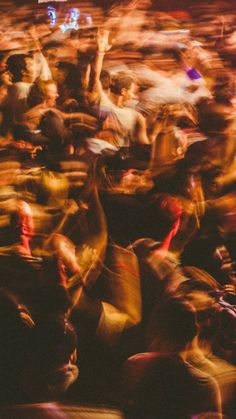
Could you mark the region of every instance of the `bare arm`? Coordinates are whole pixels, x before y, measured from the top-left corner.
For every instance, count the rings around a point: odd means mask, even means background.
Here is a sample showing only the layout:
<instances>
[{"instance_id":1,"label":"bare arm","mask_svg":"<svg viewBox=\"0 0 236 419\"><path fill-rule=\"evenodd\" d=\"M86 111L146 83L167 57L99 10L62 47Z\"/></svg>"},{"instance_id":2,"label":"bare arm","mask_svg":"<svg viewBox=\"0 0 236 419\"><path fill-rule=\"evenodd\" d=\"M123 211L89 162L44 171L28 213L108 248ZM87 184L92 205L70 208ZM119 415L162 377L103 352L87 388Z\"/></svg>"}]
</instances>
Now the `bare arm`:
<instances>
[{"instance_id":1,"label":"bare arm","mask_svg":"<svg viewBox=\"0 0 236 419\"><path fill-rule=\"evenodd\" d=\"M84 123L95 126L97 123L97 119L94 117L88 114L81 112L66 113L58 110L59 109L52 110L60 116L61 116L64 121L67 121L78 120L78 122Z\"/></svg>"},{"instance_id":2,"label":"bare arm","mask_svg":"<svg viewBox=\"0 0 236 419\"><path fill-rule=\"evenodd\" d=\"M36 27L33 25L30 30L29 34L32 40L32 46L34 50L34 61L37 68L37 77L38 77L42 80L48 80L52 79L52 74L48 63L44 55L43 54Z\"/></svg>"},{"instance_id":3,"label":"bare arm","mask_svg":"<svg viewBox=\"0 0 236 419\"><path fill-rule=\"evenodd\" d=\"M89 101L94 102L98 101L99 98L102 91L102 86L100 80L100 75L102 70L103 62L105 54L111 47L109 43L109 31L104 29L99 29L97 35L97 49L95 59L93 64L91 67L90 78L89 82L88 91Z\"/></svg>"},{"instance_id":4,"label":"bare arm","mask_svg":"<svg viewBox=\"0 0 236 419\"><path fill-rule=\"evenodd\" d=\"M32 130L37 129L38 126L43 115L51 109L51 108L47 106L43 103L42 103L38 105L37 105L23 113L22 117L21 118L21 123L29 129Z\"/></svg>"},{"instance_id":5,"label":"bare arm","mask_svg":"<svg viewBox=\"0 0 236 419\"><path fill-rule=\"evenodd\" d=\"M96 118L88 114L80 112L66 113L57 109L53 107L49 107L44 104L39 104L24 113L22 117L22 123L30 129L35 129L38 127L40 120L45 113L51 111L58 115L63 121L77 121L90 126L96 126L97 122Z\"/></svg>"},{"instance_id":6,"label":"bare arm","mask_svg":"<svg viewBox=\"0 0 236 419\"><path fill-rule=\"evenodd\" d=\"M137 139L139 143L144 144L150 144L150 141L147 135L147 130L146 121L144 117L141 113L138 112L137 119Z\"/></svg>"}]
</instances>

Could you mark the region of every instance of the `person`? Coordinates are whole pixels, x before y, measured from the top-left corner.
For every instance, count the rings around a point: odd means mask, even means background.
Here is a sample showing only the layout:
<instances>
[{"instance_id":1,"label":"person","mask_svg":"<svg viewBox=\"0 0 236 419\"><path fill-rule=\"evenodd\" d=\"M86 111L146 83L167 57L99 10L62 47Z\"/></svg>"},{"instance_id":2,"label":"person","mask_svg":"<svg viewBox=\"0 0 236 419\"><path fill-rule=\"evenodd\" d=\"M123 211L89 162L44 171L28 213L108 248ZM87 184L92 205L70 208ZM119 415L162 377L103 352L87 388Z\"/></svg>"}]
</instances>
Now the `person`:
<instances>
[{"instance_id":1,"label":"person","mask_svg":"<svg viewBox=\"0 0 236 419\"><path fill-rule=\"evenodd\" d=\"M215 418L221 418L221 402L219 389L214 379L195 368L186 361L188 350L197 338L198 330L195 311L192 305L180 298L170 297L156 307L150 322L148 334L148 347L152 352L134 355L126 361L124 375L131 397L131 403L128 409L128 417L137 419L146 418L177 418L181 419L199 417L203 414L211 414Z\"/></svg>"},{"instance_id":2,"label":"person","mask_svg":"<svg viewBox=\"0 0 236 419\"><path fill-rule=\"evenodd\" d=\"M191 105L184 103L179 104L167 104L160 107L156 122L155 122L150 135L152 139L152 147L150 163L150 169L153 176L154 176L164 171L170 170L179 160L184 158L186 152L188 147L188 139L183 128L190 126L191 127L196 126L196 113Z\"/></svg>"},{"instance_id":3,"label":"person","mask_svg":"<svg viewBox=\"0 0 236 419\"><path fill-rule=\"evenodd\" d=\"M203 270L192 266L184 266L184 273L188 279L179 286L178 295L183 295L195 306L198 321L199 329L198 339L192 347L187 356L187 361L203 372L212 376L218 383L220 390L222 402L222 410L224 415L229 419L235 417L235 410L236 370L235 365L233 365L234 341L235 315L232 303L236 299L232 289L228 286L223 288L213 277ZM232 356L230 360L230 352Z\"/></svg>"},{"instance_id":4,"label":"person","mask_svg":"<svg viewBox=\"0 0 236 419\"><path fill-rule=\"evenodd\" d=\"M61 314L54 316L43 316L36 321L27 307L21 303L20 299L2 287L0 293L1 326L0 363L1 378L0 380L2 389L0 399L0 404L7 403L20 403L45 400L58 397L67 390L70 385L78 378L78 369L76 365L77 343L77 336L72 324L67 317Z\"/></svg>"},{"instance_id":5,"label":"person","mask_svg":"<svg viewBox=\"0 0 236 419\"><path fill-rule=\"evenodd\" d=\"M8 71L12 74L12 85L8 89L7 99L5 101L4 114L3 125L6 133L12 126L19 121L23 112L27 109L27 97L30 89L34 81L34 75L33 56L29 53L25 54L14 54L8 57L6 63Z\"/></svg>"},{"instance_id":6,"label":"person","mask_svg":"<svg viewBox=\"0 0 236 419\"><path fill-rule=\"evenodd\" d=\"M62 110L73 109L78 109L78 104L76 98L76 93L78 81L77 69L75 65L69 62L63 61L59 61L53 72L53 79L57 81L58 89L59 94L57 100L57 104Z\"/></svg>"},{"instance_id":7,"label":"person","mask_svg":"<svg viewBox=\"0 0 236 419\"><path fill-rule=\"evenodd\" d=\"M49 141L50 136L49 136L50 126L55 127L51 133L53 133L56 141L63 143L66 132L63 122L56 114L51 112L55 107L58 94L56 81L51 80L45 81L37 80L30 88L27 99L27 107L22 114L18 124L14 127L14 135L16 139L22 138L31 143L39 145L46 145ZM42 128L40 124L45 118L49 119L47 126L49 125L48 130Z\"/></svg>"},{"instance_id":8,"label":"person","mask_svg":"<svg viewBox=\"0 0 236 419\"><path fill-rule=\"evenodd\" d=\"M78 348L77 334L67 315L61 313L51 316L41 316L35 325L32 346L33 350L31 372L31 378L35 377L28 390L33 401L57 399L77 380L79 373L78 367L76 366L77 358L77 346ZM29 385L30 381L27 383Z\"/></svg>"},{"instance_id":9,"label":"person","mask_svg":"<svg viewBox=\"0 0 236 419\"><path fill-rule=\"evenodd\" d=\"M21 118L20 122L15 128L14 132L16 138L23 138L33 144L40 145L47 145L48 150L54 153L62 151L67 147L68 151L72 148L73 150L73 134L71 129L66 125L68 121L72 124L72 120L79 120L86 125L94 127L96 123L96 119L93 117L84 113L79 112L69 113L64 112L57 108L56 103L58 96L58 92L57 83L53 80L49 80L45 81L41 80L37 80L31 87L28 96L27 101L28 109L23 112Z\"/></svg>"},{"instance_id":10,"label":"person","mask_svg":"<svg viewBox=\"0 0 236 419\"><path fill-rule=\"evenodd\" d=\"M46 81L52 77L47 61L42 53L38 39L34 30L32 30L30 34L33 42L33 49L25 53L13 54L8 57L6 61L6 67L12 76L12 85L9 86L8 93L5 103L4 119L3 122L4 131L7 132L12 129L12 125L19 123L22 115L28 107L27 102L27 98L31 87L35 80L38 79Z\"/></svg>"},{"instance_id":11,"label":"person","mask_svg":"<svg viewBox=\"0 0 236 419\"><path fill-rule=\"evenodd\" d=\"M111 85L109 98L105 93L101 95L100 104L101 108L111 110L103 125L103 129L112 129L115 133L116 142L119 147L130 146L136 142L143 144L149 144L149 140L146 133L146 122L144 116L128 105L136 96L136 87L135 80L128 74L121 72L114 76Z\"/></svg>"},{"instance_id":12,"label":"person","mask_svg":"<svg viewBox=\"0 0 236 419\"><path fill-rule=\"evenodd\" d=\"M34 316L39 316L42 312L50 314L60 312L65 313L70 306L71 302L66 288L66 284L64 279L61 259L55 249L55 254L39 256L33 251L31 241L35 235L35 218L31 206L25 200L16 200L9 212L9 224L6 229L6 233L4 238L5 246L1 246L0 251L0 260L1 264L0 281L1 286L18 296L24 304L28 305Z\"/></svg>"},{"instance_id":13,"label":"person","mask_svg":"<svg viewBox=\"0 0 236 419\"><path fill-rule=\"evenodd\" d=\"M7 99L8 89L11 86L12 82L12 78L10 73L7 69L7 67L5 63L3 61L0 66L0 107L1 109L3 105L4 107L5 100Z\"/></svg>"},{"instance_id":14,"label":"person","mask_svg":"<svg viewBox=\"0 0 236 419\"><path fill-rule=\"evenodd\" d=\"M97 50L94 64L91 69L91 74L88 89L88 100L92 103L99 104L100 109L108 111L108 115L103 124L101 132L97 134L99 139L104 131L111 131L112 142L119 147L128 147L133 143L149 144L149 141L146 130L146 121L142 114L128 105L136 96L136 91L137 87L134 78L129 74L121 72L115 75L111 82L109 96L104 92L100 78L105 52L109 50L111 46L109 43L109 31L106 30L98 32L97 39L98 50Z\"/></svg>"}]
</instances>

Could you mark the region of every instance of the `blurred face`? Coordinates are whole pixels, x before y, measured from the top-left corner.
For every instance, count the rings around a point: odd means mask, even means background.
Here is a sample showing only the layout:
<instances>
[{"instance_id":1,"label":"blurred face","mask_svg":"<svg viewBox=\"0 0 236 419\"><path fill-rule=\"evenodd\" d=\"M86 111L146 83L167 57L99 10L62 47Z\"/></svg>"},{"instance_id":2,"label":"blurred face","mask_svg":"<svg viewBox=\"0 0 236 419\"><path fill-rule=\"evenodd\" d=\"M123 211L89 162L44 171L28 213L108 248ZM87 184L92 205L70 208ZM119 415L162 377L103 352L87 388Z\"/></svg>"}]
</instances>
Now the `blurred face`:
<instances>
[{"instance_id":1,"label":"blurred face","mask_svg":"<svg viewBox=\"0 0 236 419\"><path fill-rule=\"evenodd\" d=\"M25 75L26 75L31 78L32 78L33 82L35 78L35 68L34 59L30 57L27 57L25 60L25 67L26 67L25 71Z\"/></svg>"},{"instance_id":2,"label":"blurred face","mask_svg":"<svg viewBox=\"0 0 236 419\"><path fill-rule=\"evenodd\" d=\"M47 84L45 96L45 101L47 105L51 107L55 106L58 95L58 93L57 86L53 83L52 83L48 85Z\"/></svg>"},{"instance_id":3,"label":"blurred face","mask_svg":"<svg viewBox=\"0 0 236 419\"><path fill-rule=\"evenodd\" d=\"M12 84L12 76L10 72L8 71L4 71L1 75L1 77L0 78L4 85L8 86Z\"/></svg>"},{"instance_id":4,"label":"blurred face","mask_svg":"<svg viewBox=\"0 0 236 419\"><path fill-rule=\"evenodd\" d=\"M16 210L12 219L11 225L14 230L18 231L21 236L29 237L29 238L33 236L34 232L34 226L33 215L30 206L25 202L20 202L17 206Z\"/></svg>"}]
</instances>

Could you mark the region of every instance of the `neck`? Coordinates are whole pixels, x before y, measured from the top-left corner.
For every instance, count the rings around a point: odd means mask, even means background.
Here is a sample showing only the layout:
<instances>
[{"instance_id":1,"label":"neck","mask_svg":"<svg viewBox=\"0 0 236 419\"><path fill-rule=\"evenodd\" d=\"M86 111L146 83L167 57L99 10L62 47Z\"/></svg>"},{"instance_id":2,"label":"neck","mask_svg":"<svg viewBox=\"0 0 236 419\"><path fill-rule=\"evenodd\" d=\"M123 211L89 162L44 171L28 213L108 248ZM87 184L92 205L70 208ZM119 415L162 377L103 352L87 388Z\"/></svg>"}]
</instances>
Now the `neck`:
<instances>
[{"instance_id":1,"label":"neck","mask_svg":"<svg viewBox=\"0 0 236 419\"><path fill-rule=\"evenodd\" d=\"M124 106L123 101L123 97L121 95L117 95L113 93L110 93L110 98L113 103L117 106L122 108Z\"/></svg>"},{"instance_id":2,"label":"neck","mask_svg":"<svg viewBox=\"0 0 236 419\"><path fill-rule=\"evenodd\" d=\"M187 344L184 350L183 350L179 352L179 356L185 361L187 361L189 354L199 349L198 340L197 336L195 336L192 341Z\"/></svg>"},{"instance_id":3,"label":"neck","mask_svg":"<svg viewBox=\"0 0 236 419\"><path fill-rule=\"evenodd\" d=\"M182 359L187 360L189 356L194 355L200 355L201 357L207 355L205 354L209 353L209 345L208 347L204 349L200 343L198 337L199 336L195 336L185 349L185 350L181 352L181 355Z\"/></svg>"}]
</instances>

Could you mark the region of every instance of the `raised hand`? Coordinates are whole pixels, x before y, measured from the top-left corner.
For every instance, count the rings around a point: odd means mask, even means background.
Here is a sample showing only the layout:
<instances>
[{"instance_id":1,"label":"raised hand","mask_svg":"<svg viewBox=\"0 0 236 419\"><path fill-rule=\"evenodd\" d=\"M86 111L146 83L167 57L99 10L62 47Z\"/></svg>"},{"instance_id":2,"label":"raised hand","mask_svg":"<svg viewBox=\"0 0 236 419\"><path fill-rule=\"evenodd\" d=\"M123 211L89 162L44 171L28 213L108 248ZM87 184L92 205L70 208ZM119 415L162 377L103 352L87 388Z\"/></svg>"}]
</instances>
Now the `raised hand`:
<instances>
[{"instance_id":1,"label":"raised hand","mask_svg":"<svg viewBox=\"0 0 236 419\"><path fill-rule=\"evenodd\" d=\"M98 52L103 53L104 53L110 50L112 46L112 43L109 42L109 38L110 32L109 30L103 28L99 28L97 34L97 42Z\"/></svg>"}]
</instances>

